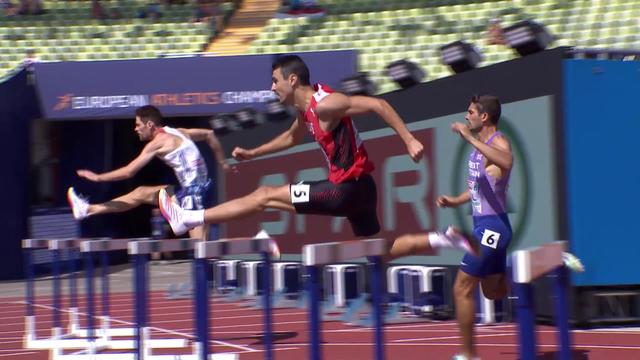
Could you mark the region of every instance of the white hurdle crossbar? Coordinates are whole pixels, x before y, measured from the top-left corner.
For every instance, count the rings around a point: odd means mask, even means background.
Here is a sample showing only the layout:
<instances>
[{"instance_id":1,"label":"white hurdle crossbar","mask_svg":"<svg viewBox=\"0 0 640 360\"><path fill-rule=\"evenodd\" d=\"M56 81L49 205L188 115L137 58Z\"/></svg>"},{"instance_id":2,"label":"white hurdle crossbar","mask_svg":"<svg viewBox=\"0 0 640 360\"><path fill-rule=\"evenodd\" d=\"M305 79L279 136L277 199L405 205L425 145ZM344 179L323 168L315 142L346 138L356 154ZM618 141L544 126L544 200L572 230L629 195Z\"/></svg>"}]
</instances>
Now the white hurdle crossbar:
<instances>
[{"instance_id":1,"label":"white hurdle crossbar","mask_svg":"<svg viewBox=\"0 0 640 360\"><path fill-rule=\"evenodd\" d=\"M372 305L374 313L374 340L375 344L374 359L379 360L384 360L383 320L381 303L382 291L382 255L386 254L387 248L387 243L385 239L369 239L340 242L335 242L307 245L303 247L302 261L308 277L306 285L309 296L310 337L311 341L309 360L322 360L322 355L320 333L320 293L319 266L334 263L344 262L363 257L369 257L372 262L371 271L371 287Z\"/></svg>"},{"instance_id":2,"label":"white hurdle crossbar","mask_svg":"<svg viewBox=\"0 0 640 360\"><path fill-rule=\"evenodd\" d=\"M197 243L195 248L196 296L197 340L199 359L207 359L208 354L209 308L207 277L207 259L231 255L240 255L261 253L265 267L263 273L263 303L265 360L273 360L272 312L271 295L271 274L270 243L272 239L268 237L260 237L258 238L245 238L223 239Z\"/></svg>"},{"instance_id":3,"label":"white hurdle crossbar","mask_svg":"<svg viewBox=\"0 0 640 360\"><path fill-rule=\"evenodd\" d=\"M535 316L532 280L533 281L549 273L554 279L555 285L553 295L555 299L555 320L557 328L560 360L571 360L571 343L568 322L568 310L567 301L568 279L567 270L563 263L562 255L567 245L566 241L557 241L535 248L516 251L511 255L513 271L513 289L517 299L517 316L519 331L520 348L522 360L536 360Z\"/></svg>"}]
</instances>

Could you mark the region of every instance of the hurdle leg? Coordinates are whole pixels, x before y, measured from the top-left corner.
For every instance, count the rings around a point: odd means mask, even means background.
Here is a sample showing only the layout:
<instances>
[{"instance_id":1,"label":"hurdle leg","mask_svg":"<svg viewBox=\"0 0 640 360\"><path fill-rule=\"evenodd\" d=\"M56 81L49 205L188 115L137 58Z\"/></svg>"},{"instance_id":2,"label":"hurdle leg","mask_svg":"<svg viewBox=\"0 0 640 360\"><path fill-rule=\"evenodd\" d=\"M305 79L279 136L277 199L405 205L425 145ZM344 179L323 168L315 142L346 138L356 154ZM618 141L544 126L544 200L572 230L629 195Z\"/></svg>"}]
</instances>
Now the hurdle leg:
<instances>
[{"instance_id":1,"label":"hurdle leg","mask_svg":"<svg viewBox=\"0 0 640 360\"><path fill-rule=\"evenodd\" d=\"M517 297L517 315L520 340L520 348L522 360L535 360L536 356L536 345L535 332L534 315L533 292L533 286L529 283L513 283L513 290Z\"/></svg>"},{"instance_id":2,"label":"hurdle leg","mask_svg":"<svg viewBox=\"0 0 640 360\"><path fill-rule=\"evenodd\" d=\"M90 342L89 348L91 354L95 354L95 328L94 317L95 313L94 294L94 272L93 259L90 253L84 253L85 267L86 293L87 319L87 328L86 330L87 338Z\"/></svg>"},{"instance_id":3,"label":"hurdle leg","mask_svg":"<svg viewBox=\"0 0 640 360\"><path fill-rule=\"evenodd\" d=\"M194 261L193 272L194 270L195 284L196 332L195 353L198 357L199 360L208 360L209 352L209 307L207 283L207 258L196 258Z\"/></svg>"},{"instance_id":4,"label":"hurdle leg","mask_svg":"<svg viewBox=\"0 0 640 360\"><path fill-rule=\"evenodd\" d=\"M263 291L264 321L264 340L266 355L266 360L273 360L272 325L272 308L270 292L271 292L271 260L268 252L263 252L264 267L263 274L263 284L264 288Z\"/></svg>"},{"instance_id":5,"label":"hurdle leg","mask_svg":"<svg viewBox=\"0 0 640 360\"><path fill-rule=\"evenodd\" d=\"M374 321L375 360L384 360L384 342L383 329L384 325L382 305L382 286L383 266L381 256L375 256L371 265L371 291Z\"/></svg>"},{"instance_id":6,"label":"hurdle leg","mask_svg":"<svg viewBox=\"0 0 640 360\"><path fill-rule=\"evenodd\" d=\"M373 315L376 328L374 332L375 342L375 359L380 360L384 358L383 339L383 318L381 310L382 266L381 256L387 253L387 241L381 238L352 241L338 243L338 242L307 245L303 246L302 259L307 271L308 280L307 287L310 297L310 355L310 360L321 360L322 356L320 348L319 301L319 266L325 264L338 263L362 257L373 257L371 270L372 278L371 288L374 311Z\"/></svg>"},{"instance_id":7,"label":"hurdle leg","mask_svg":"<svg viewBox=\"0 0 640 360\"><path fill-rule=\"evenodd\" d=\"M53 321L53 339L60 339L62 335L61 322L61 286L60 281L61 271L60 266L61 258L59 249L54 249L56 250L52 250L52 261L53 283L53 307L52 311Z\"/></svg>"},{"instance_id":8,"label":"hurdle leg","mask_svg":"<svg viewBox=\"0 0 640 360\"><path fill-rule=\"evenodd\" d=\"M96 299L94 280L87 288L87 304L91 303L92 312L91 316L93 335L100 344L105 347L120 346L125 343L121 340L113 340L112 336L133 336L134 330L132 327L112 329L110 328L109 289L108 246L101 244L99 251L94 244L91 249L87 249L80 251L85 261L89 255L94 260L97 253L100 259L101 294L101 312L98 316L95 303ZM71 323L73 327L71 333L79 337L89 338L88 330L80 327L80 322L78 318L78 305L72 305L71 312ZM85 268L92 272L91 278L95 280L96 272L93 262L85 264ZM77 295L72 295L76 292L72 289L71 294L72 304L77 304ZM88 240L86 244L103 241L101 240ZM70 269L73 272L76 266ZM100 320L98 325L95 320ZM118 246L122 249L122 243ZM74 278L73 273L70 279Z\"/></svg>"},{"instance_id":9,"label":"hurdle leg","mask_svg":"<svg viewBox=\"0 0 640 360\"><path fill-rule=\"evenodd\" d=\"M29 343L36 339L35 326L35 313L34 309L35 299L34 272L32 261L32 249L24 249L24 264L27 281L25 290L26 292L26 313L27 315L25 321L25 347L29 349Z\"/></svg>"},{"instance_id":10,"label":"hurdle leg","mask_svg":"<svg viewBox=\"0 0 640 360\"><path fill-rule=\"evenodd\" d=\"M559 354L559 360L571 360L571 343L568 320L567 290L568 288L568 272L566 266L559 266L554 271L555 283L555 320L558 333L558 343L560 347Z\"/></svg>"},{"instance_id":11,"label":"hurdle leg","mask_svg":"<svg viewBox=\"0 0 640 360\"><path fill-rule=\"evenodd\" d=\"M151 335L150 333L151 329L147 326L146 326L142 328L142 344L143 348L142 349L142 359L150 359L152 354L151 353ZM145 316L146 318L146 313Z\"/></svg>"},{"instance_id":12,"label":"hurdle leg","mask_svg":"<svg viewBox=\"0 0 640 360\"><path fill-rule=\"evenodd\" d=\"M309 294L309 314L310 347L309 349L310 353L309 360L321 360L322 358L320 343L320 303L319 294L320 290L319 275L319 270L317 266L306 266L306 270L308 278L307 281L307 290Z\"/></svg>"},{"instance_id":13,"label":"hurdle leg","mask_svg":"<svg viewBox=\"0 0 640 360\"><path fill-rule=\"evenodd\" d=\"M69 310L69 323L68 330L70 334L76 334L80 328L79 323L78 311L77 290L77 268L73 249L67 249L67 253L68 257L67 261L69 264L68 268L69 270L70 306Z\"/></svg>"},{"instance_id":14,"label":"hurdle leg","mask_svg":"<svg viewBox=\"0 0 640 360\"><path fill-rule=\"evenodd\" d=\"M102 279L102 287L101 291L102 305L102 314L101 325L102 337L104 341L109 341L110 337L109 330L110 326L109 303L109 291L108 268L108 256L107 251L100 251L101 261L101 265L102 271L101 275Z\"/></svg>"},{"instance_id":15,"label":"hurdle leg","mask_svg":"<svg viewBox=\"0 0 640 360\"><path fill-rule=\"evenodd\" d=\"M135 268L134 272L135 296L135 326L134 341L136 350L135 355L135 360L143 360L146 352L145 350L146 342L144 341L146 336L145 329L147 326L146 316L147 302L146 264L147 260L145 254L134 255L134 264Z\"/></svg>"}]
</instances>

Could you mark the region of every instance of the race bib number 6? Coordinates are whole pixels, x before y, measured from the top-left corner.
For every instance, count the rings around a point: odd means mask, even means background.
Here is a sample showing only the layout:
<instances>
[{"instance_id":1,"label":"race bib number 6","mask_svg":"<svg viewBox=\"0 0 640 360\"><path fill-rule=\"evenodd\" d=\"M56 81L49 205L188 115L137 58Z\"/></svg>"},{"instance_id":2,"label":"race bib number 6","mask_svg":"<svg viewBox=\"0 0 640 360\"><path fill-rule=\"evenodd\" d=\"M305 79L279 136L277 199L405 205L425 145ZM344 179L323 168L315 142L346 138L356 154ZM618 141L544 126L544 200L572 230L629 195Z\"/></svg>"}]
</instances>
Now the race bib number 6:
<instances>
[{"instance_id":1,"label":"race bib number 6","mask_svg":"<svg viewBox=\"0 0 640 360\"><path fill-rule=\"evenodd\" d=\"M297 184L290 186L290 191L292 202L293 204L298 203L302 203L309 202L310 185L306 184Z\"/></svg>"},{"instance_id":2,"label":"race bib number 6","mask_svg":"<svg viewBox=\"0 0 640 360\"><path fill-rule=\"evenodd\" d=\"M481 242L482 245L490 247L494 249L496 249L501 235L500 233L485 229L483 235Z\"/></svg>"}]
</instances>

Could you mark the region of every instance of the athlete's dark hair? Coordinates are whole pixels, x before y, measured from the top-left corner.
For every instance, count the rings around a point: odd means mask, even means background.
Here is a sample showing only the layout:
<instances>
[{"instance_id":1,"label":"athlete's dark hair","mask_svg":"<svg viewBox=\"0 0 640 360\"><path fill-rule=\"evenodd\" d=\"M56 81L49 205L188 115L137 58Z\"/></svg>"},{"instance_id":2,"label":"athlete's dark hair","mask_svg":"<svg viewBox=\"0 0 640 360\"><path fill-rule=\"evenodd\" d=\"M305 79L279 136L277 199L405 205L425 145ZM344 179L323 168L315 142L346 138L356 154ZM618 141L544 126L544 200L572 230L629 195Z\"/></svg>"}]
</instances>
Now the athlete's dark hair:
<instances>
[{"instance_id":1,"label":"athlete's dark hair","mask_svg":"<svg viewBox=\"0 0 640 360\"><path fill-rule=\"evenodd\" d=\"M501 105L499 100L496 96L488 95L474 95L471 99L471 103L475 104L479 114L486 113L488 116L492 124L497 125L501 115Z\"/></svg>"},{"instance_id":2,"label":"athlete's dark hair","mask_svg":"<svg viewBox=\"0 0 640 360\"><path fill-rule=\"evenodd\" d=\"M157 126L162 126L164 122L162 115L158 108L154 106L150 105L146 105L136 109L135 116L140 118L143 122L149 121L153 122Z\"/></svg>"},{"instance_id":3,"label":"athlete's dark hair","mask_svg":"<svg viewBox=\"0 0 640 360\"><path fill-rule=\"evenodd\" d=\"M272 70L275 70L279 68L284 78L287 78L289 75L294 74L299 78L300 85L310 85L310 77L309 70L305 63L299 56L295 55L285 55L279 57L273 62L272 66Z\"/></svg>"}]
</instances>

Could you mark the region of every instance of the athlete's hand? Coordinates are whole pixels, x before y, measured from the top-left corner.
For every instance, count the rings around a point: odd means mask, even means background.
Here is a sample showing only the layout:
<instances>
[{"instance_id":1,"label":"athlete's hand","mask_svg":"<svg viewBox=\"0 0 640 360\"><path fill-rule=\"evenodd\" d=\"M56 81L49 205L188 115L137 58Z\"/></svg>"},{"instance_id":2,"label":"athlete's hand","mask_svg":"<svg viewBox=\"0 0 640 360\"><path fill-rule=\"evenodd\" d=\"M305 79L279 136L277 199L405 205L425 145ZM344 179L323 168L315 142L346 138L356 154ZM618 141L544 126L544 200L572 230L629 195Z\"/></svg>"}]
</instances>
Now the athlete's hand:
<instances>
[{"instance_id":1,"label":"athlete's hand","mask_svg":"<svg viewBox=\"0 0 640 360\"><path fill-rule=\"evenodd\" d=\"M471 131L470 130L467 125L459 122L454 122L451 126L452 131L459 134L463 139L468 140L472 137Z\"/></svg>"},{"instance_id":2,"label":"athlete's hand","mask_svg":"<svg viewBox=\"0 0 640 360\"><path fill-rule=\"evenodd\" d=\"M457 206L454 201L453 197L445 195L440 195L436 200L436 205L441 208L452 207L453 207Z\"/></svg>"},{"instance_id":3,"label":"athlete's hand","mask_svg":"<svg viewBox=\"0 0 640 360\"><path fill-rule=\"evenodd\" d=\"M420 161L423 156L424 150L424 148L421 142L414 138L407 143L407 150L412 159L416 163Z\"/></svg>"},{"instance_id":4,"label":"athlete's hand","mask_svg":"<svg viewBox=\"0 0 640 360\"><path fill-rule=\"evenodd\" d=\"M85 178L89 180L94 182L98 182L99 180L98 175L93 172L89 170L83 169L79 170L77 170L77 175L83 178Z\"/></svg>"},{"instance_id":5,"label":"athlete's hand","mask_svg":"<svg viewBox=\"0 0 640 360\"><path fill-rule=\"evenodd\" d=\"M252 151L243 148L237 147L236 146L232 152L232 157L238 161L249 160L253 159L255 155L254 155Z\"/></svg>"}]
</instances>

